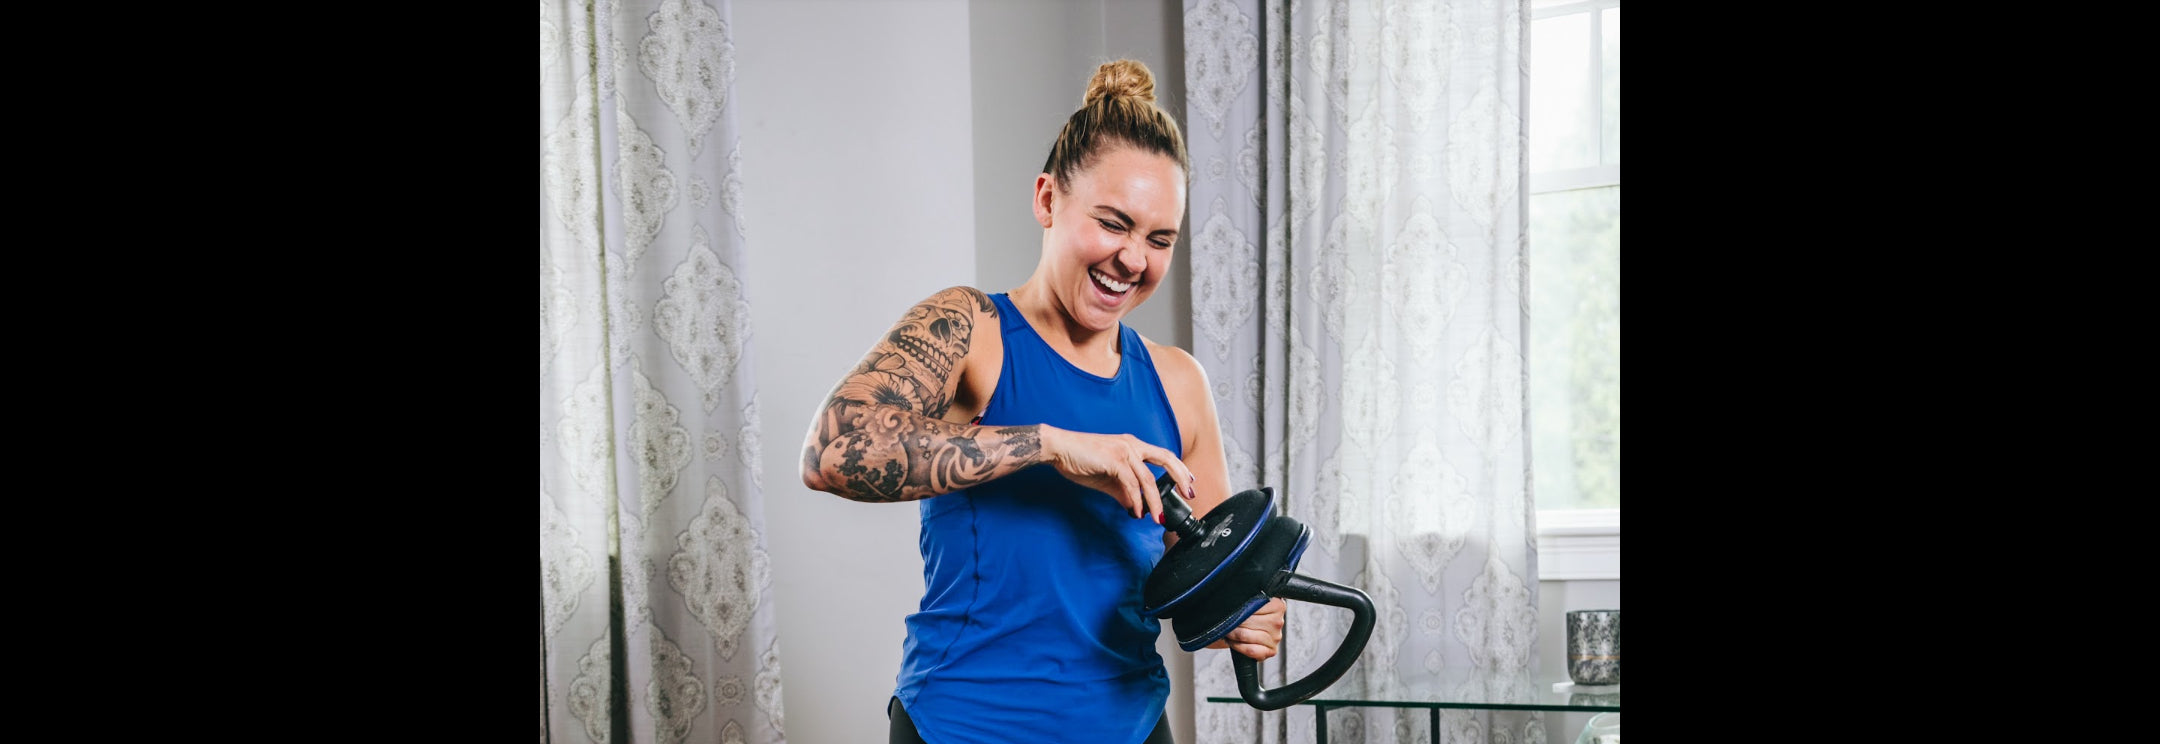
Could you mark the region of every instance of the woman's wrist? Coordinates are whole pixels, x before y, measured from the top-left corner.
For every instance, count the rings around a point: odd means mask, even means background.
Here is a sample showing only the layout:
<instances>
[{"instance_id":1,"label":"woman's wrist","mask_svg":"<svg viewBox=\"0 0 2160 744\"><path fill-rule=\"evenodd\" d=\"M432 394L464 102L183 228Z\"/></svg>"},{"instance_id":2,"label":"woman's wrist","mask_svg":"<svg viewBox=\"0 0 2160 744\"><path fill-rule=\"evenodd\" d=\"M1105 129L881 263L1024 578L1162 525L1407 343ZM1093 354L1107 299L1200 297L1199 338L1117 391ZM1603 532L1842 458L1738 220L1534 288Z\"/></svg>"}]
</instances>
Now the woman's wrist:
<instances>
[{"instance_id":1,"label":"woman's wrist","mask_svg":"<svg viewBox=\"0 0 2160 744\"><path fill-rule=\"evenodd\" d=\"M1033 425L1040 449L1040 462L1054 465L1060 461L1069 432L1045 423Z\"/></svg>"}]
</instances>

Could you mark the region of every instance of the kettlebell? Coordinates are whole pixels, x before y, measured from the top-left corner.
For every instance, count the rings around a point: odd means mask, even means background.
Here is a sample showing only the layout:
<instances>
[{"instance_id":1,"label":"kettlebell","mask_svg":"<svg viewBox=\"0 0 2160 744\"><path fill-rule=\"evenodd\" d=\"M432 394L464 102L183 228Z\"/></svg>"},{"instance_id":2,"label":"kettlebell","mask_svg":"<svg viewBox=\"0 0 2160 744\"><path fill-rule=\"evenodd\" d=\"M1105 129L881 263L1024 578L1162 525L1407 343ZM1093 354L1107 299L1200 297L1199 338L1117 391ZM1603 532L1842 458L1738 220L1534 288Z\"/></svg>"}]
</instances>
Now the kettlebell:
<instances>
[{"instance_id":1,"label":"kettlebell","mask_svg":"<svg viewBox=\"0 0 2160 744\"><path fill-rule=\"evenodd\" d=\"M1203 517L1195 517L1189 504L1178 494L1174 479L1166 471L1157 481L1165 527L1180 536L1150 573L1143 590L1143 613L1170 620L1181 649L1192 653L1222 638L1274 597L1351 609L1355 616L1341 646L1323 663L1304 678L1272 690L1261 689L1256 661L1233 650L1232 660L1241 696L1250 706L1267 712L1304 702L1337 681L1355 661L1367 643L1376 616L1370 598L1360 590L1294 572L1311 538L1311 528L1276 511L1272 488L1249 489L1225 500Z\"/></svg>"}]
</instances>

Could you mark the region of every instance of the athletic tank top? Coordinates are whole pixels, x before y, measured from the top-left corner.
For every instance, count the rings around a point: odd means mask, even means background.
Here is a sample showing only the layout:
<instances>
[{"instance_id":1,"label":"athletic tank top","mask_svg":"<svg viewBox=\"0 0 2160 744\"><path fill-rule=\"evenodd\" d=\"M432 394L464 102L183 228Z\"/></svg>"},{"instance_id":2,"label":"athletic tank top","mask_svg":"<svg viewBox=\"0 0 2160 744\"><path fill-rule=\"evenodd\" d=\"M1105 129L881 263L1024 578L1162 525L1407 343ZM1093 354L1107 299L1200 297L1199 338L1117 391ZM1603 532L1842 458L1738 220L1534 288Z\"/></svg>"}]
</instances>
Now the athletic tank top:
<instances>
[{"instance_id":1,"label":"athletic tank top","mask_svg":"<svg viewBox=\"0 0 2160 744\"><path fill-rule=\"evenodd\" d=\"M1164 551L1164 529L1151 518L1134 518L1112 497L1066 480L1049 465L1038 465L986 484L919 501L926 590L918 612L909 616L896 694L927 744L1006 744L1027 741L1139 744L1162 717L1170 682L1156 647L1161 624L1141 612L1142 585ZM1083 433L1127 433L1183 456L1174 413L1140 334L1119 324L1120 364L1115 377L1100 377L1075 366L1046 344L1004 294L995 294L1005 348L1000 377L979 423L986 426L1046 424Z\"/></svg>"}]
</instances>

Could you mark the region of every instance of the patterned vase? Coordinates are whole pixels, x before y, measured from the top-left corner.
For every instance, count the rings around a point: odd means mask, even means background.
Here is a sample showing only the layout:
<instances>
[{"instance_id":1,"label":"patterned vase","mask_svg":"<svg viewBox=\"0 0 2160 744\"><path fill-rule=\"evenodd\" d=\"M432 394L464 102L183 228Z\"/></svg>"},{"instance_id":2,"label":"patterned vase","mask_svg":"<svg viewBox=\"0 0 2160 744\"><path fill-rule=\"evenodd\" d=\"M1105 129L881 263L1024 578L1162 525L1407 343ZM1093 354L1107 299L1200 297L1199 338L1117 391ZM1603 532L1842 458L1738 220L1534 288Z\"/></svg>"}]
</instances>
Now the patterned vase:
<instances>
[{"instance_id":1,"label":"patterned vase","mask_svg":"<svg viewBox=\"0 0 2160 744\"><path fill-rule=\"evenodd\" d=\"M1616 685L1620 683L1620 610L1579 610L1566 613L1568 668L1570 677L1576 684L1591 685Z\"/></svg>"}]
</instances>

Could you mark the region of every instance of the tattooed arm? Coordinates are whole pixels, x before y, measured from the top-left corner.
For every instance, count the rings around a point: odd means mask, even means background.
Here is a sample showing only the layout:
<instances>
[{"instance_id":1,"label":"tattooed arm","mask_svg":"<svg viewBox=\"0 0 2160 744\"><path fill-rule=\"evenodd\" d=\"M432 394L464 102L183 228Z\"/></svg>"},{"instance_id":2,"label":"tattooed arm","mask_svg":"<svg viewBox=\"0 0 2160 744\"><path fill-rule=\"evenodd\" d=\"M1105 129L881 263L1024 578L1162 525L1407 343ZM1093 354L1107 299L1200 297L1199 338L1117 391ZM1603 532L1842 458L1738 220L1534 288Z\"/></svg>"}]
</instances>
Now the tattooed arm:
<instances>
[{"instance_id":1,"label":"tattooed arm","mask_svg":"<svg viewBox=\"0 0 2160 744\"><path fill-rule=\"evenodd\" d=\"M988 296L973 288L954 286L915 305L833 390L806 434L802 475L805 486L863 502L912 501L961 490L1039 464L1051 464L1066 478L1112 495L1136 515L1162 511L1146 463L1152 462L1174 471L1189 484L1191 472L1169 452L1127 435L1099 435L1067 431L1044 424L990 427L948 421L957 397L979 408L988 392L981 380L967 379L974 362L996 371L1003 348L995 338L977 338L978 327L995 336L996 310Z\"/></svg>"},{"instance_id":2,"label":"tattooed arm","mask_svg":"<svg viewBox=\"0 0 2160 744\"><path fill-rule=\"evenodd\" d=\"M860 501L882 502L915 500L957 490L1042 462L1038 427L981 427L942 420L960 391L977 326L995 317L996 309L985 294L972 288L956 287L941 291L913 307L837 386L821 407L806 437L802 475L806 486Z\"/></svg>"}]
</instances>

